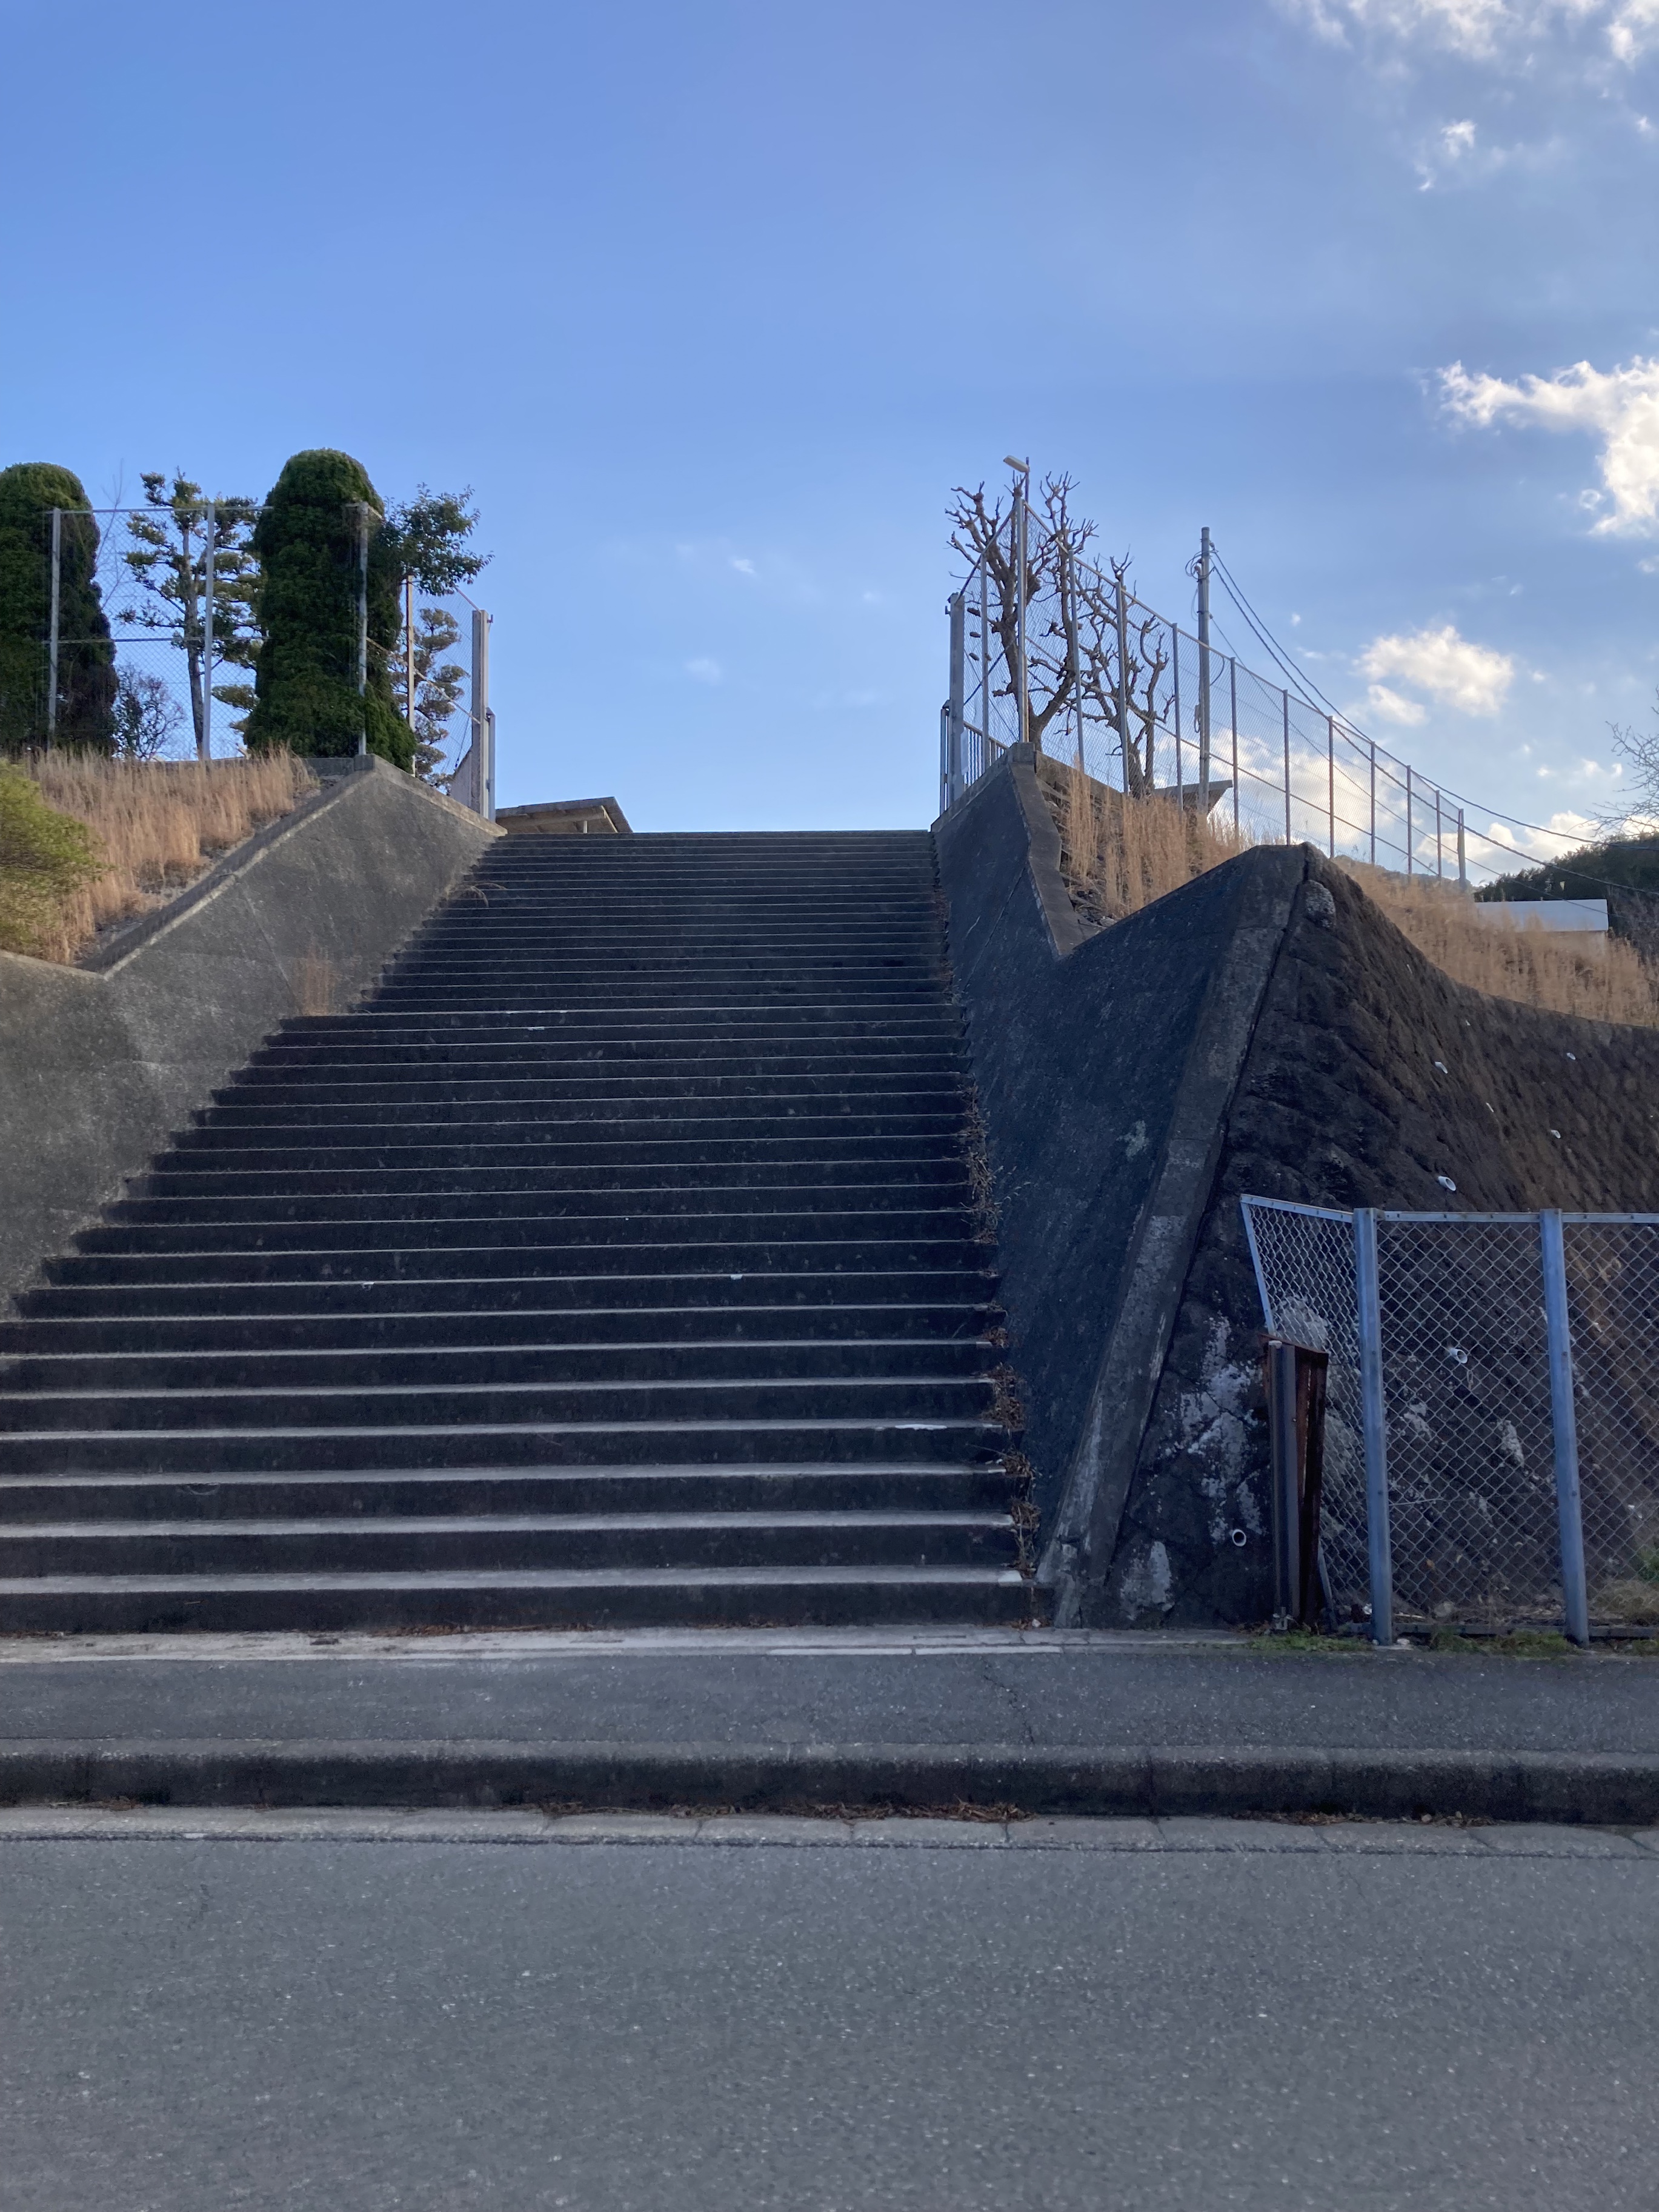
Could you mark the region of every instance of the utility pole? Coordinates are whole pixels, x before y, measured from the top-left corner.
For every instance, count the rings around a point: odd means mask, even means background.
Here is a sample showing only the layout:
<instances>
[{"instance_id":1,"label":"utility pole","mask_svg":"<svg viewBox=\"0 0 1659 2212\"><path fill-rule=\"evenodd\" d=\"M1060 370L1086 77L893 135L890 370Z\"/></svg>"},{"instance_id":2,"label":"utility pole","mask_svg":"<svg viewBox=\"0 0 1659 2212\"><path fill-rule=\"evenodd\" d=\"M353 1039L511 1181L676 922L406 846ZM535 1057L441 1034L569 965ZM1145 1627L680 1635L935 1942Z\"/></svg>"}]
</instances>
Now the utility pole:
<instances>
[{"instance_id":1,"label":"utility pole","mask_svg":"<svg viewBox=\"0 0 1659 2212\"><path fill-rule=\"evenodd\" d=\"M1208 818L1211 757L1211 667L1210 592L1212 545L1210 528L1201 528L1200 548L1197 568L1197 620L1199 661L1198 735L1199 742L1199 818Z\"/></svg>"},{"instance_id":2,"label":"utility pole","mask_svg":"<svg viewBox=\"0 0 1659 2212\"><path fill-rule=\"evenodd\" d=\"M416 706L416 651L414 625L414 597L412 575L404 578L405 673L406 677L406 717L412 731L415 723Z\"/></svg>"},{"instance_id":3,"label":"utility pole","mask_svg":"<svg viewBox=\"0 0 1659 2212\"><path fill-rule=\"evenodd\" d=\"M62 511L54 507L51 514L50 562L50 598L46 742L49 749L56 733L58 708L62 536Z\"/></svg>"}]
</instances>

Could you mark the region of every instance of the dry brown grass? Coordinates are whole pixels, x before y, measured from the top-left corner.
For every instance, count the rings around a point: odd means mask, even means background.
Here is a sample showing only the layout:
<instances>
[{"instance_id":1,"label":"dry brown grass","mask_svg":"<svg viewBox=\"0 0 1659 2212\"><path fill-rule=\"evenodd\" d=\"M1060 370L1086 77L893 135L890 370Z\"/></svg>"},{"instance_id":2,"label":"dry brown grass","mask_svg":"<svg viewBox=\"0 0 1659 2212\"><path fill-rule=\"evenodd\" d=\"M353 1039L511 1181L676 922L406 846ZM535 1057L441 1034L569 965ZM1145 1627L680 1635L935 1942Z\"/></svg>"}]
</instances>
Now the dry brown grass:
<instances>
[{"instance_id":1,"label":"dry brown grass","mask_svg":"<svg viewBox=\"0 0 1659 2212\"><path fill-rule=\"evenodd\" d=\"M1409 878L1357 862L1338 861L1419 950L1454 980L1494 996L1589 1019L1659 1028L1659 1000L1651 970L1631 945L1620 939L1545 932L1540 926L1510 927L1479 920L1467 894L1433 878Z\"/></svg>"},{"instance_id":2,"label":"dry brown grass","mask_svg":"<svg viewBox=\"0 0 1659 2212\"><path fill-rule=\"evenodd\" d=\"M1626 941L1494 926L1475 917L1468 895L1433 878L1408 878L1355 861L1338 860L1409 940L1450 978L1489 994L1581 1018L1659 1028L1659 997L1653 970ZM1062 872L1079 913L1098 925L1132 914L1249 848L1253 840L1225 822L1181 813L1169 797L1130 799L1068 764L1040 757L1036 769L1060 835Z\"/></svg>"},{"instance_id":3,"label":"dry brown grass","mask_svg":"<svg viewBox=\"0 0 1659 2212\"><path fill-rule=\"evenodd\" d=\"M1246 849L1252 841L1226 823L1200 818L1194 809L1182 811L1167 797L1132 799L1090 777L1077 767L1040 757L1037 770L1060 835L1062 871L1079 912L1089 921L1103 923L1132 914Z\"/></svg>"},{"instance_id":4,"label":"dry brown grass","mask_svg":"<svg viewBox=\"0 0 1659 2212\"><path fill-rule=\"evenodd\" d=\"M42 933L33 949L40 958L66 963L76 959L105 925L157 906L201 874L223 852L240 843L264 823L289 811L313 782L305 763L284 751L211 764L118 762L72 754L38 755L24 763L52 809L85 823L93 832L104 867L100 876L63 902L56 924Z\"/></svg>"}]
</instances>

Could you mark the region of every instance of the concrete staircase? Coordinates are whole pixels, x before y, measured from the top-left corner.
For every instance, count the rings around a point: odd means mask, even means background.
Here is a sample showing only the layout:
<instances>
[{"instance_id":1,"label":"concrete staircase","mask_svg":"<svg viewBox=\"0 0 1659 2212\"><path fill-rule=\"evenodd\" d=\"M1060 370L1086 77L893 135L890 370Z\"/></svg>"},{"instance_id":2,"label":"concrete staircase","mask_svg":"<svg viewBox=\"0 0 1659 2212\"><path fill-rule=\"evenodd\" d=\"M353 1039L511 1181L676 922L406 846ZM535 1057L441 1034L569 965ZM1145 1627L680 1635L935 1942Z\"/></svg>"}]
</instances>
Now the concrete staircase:
<instances>
[{"instance_id":1,"label":"concrete staircase","mask_svg":"<svg viewBox=\"0 0 1659 2212\"><path fill-rule=\"evenodd\" d=\"M503 839L356 1011L286 1026L0 1329L0 1630L124 1630L1024 1621L1032 1614L998 1396L994 1288L966 1172L963 1062L925 834Z\"/></svg>"}]
</instances>

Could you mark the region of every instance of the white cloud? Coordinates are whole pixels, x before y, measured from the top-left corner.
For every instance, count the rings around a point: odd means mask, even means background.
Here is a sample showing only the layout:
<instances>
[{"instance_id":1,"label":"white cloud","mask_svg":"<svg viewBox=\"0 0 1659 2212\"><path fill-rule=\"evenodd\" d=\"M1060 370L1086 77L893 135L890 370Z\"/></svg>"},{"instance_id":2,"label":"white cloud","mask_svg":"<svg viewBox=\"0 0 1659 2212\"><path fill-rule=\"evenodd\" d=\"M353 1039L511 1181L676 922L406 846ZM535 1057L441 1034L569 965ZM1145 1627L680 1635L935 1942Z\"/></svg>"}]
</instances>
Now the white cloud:
<instances>
[{"instance_id":1,"label":"white cloud","mask_svg":"<svg viewBox=\"0 0 1659 2212\"><path fill-rule=\"evenodd\" d=\"M1425 719L1426 709L1421 703L1407 698L1382 684L1371 684L1367 692L1367 706L1371 714L1389 721L1407 726L1419 725Z\"/></svg>"},{"instance_id":2,"label":"white cloud","mask_svg":"<svg viewBox=\"0 0 1659 2212\"><path fill-rule=\"evenodd\" d=\"M1631 66L1659 41L1659 0L1280 0L1281 9L1329 43L1424 46L1483 63L1527 58L1540 41L1559 29L1580 27L1597 32L1607 53L1617 62Z\"/></svg>"},{"instance_id":3,"label":"white cloud","mask_svg":"<svg viewBox=\"0 0 1659 2212\"><path fill-rule=\"evenodd\" d=\"M1659 521L1659 357L1634 357L1628 364L1603 373L1584 361L1548 377L1528 375L1513 383L1488 374L1470 374L1459 362L1439 373L1443 405L1456 418L1484 428L1507 418L1558 431L1588 431L1601 438L1599 459L1603 490L1586 492L1583 503L1590 509L1607 507L1593 527L1602 534L1647 534Z\"/></svg>"},{"instance_id":4,"label":"white cloud","mask_svg":"<svg viewBox=\"0 0 1659 2212\"><path fill-rule=\"evenodd\" d=\"M1439 629L1376 637L1359 658L1360 671L1372 681L1371 704L1389 719L1411 723L1422 720L1425 710L1388 690L1382 680L1393 676L1466 714L1492 715L1501 708L1516 670L1511 657L1464 640L1450 623Z\"/></svg>"},{"instance_id":5,"label":"white cloud","mask_svg":"<svg viewBox=\"0 0 1659 2212\"><path fill-rule=\"evenodd\" d=\"M697 656L684 663L685 672L697 681L710 684L717 684L723 680L723 670L718 660L709 656Z\"/></svg>"},{"instance_id":6,"label":"white cloud","mask_svg":"<svg viewBox=\"0 0 1659 2212\"><path fill-rule=\"evenodd\" d=\"M1472 154L1475 148L1477 128L1473 120L1465 119L1444 125L1439 136L1443 156L1449 161L1455 161Z\"/></svg>"},{"instance_id":7,"label":"white cloud","mask_svg":"<svg viewBox=\"0 0 1659 2212\"><path fill-rule=\"evenodd\" d=\"M757 573L755 562L750 558L734 556L730 558L730 567L739 574L753 577Z\"/></svg>"}]
</instances>

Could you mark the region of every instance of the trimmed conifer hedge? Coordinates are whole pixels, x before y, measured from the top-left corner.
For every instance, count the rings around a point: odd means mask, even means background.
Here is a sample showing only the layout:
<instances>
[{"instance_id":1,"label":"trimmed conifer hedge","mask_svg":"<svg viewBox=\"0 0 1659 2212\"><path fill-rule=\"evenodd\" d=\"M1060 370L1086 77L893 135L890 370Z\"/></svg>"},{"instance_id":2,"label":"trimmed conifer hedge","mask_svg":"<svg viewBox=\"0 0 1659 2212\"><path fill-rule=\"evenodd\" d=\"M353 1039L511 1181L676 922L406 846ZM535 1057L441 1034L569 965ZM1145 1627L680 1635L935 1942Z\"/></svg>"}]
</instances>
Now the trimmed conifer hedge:
<instances>
[{"instance_id":1,"label":"trimmed conifer hedge","mask_svg":"<svg viewBox=\"0 0 1659 2212\"><path fill-rule=\"evenodd\" d=\"M401 627L397 562L384 531L384 507L362 465L343 452L317 448L294 455L284 466L256 525L252 543L261 568L258 611L263 635L255 670L255 699L244 734L250 750L286 746L297 755L351 755L366 732L368 750L405 770L412 769L416 738L394 705L387 662ZM360 510L370 509L368 599L368 665L367 696L358 691Z\"/></svg>"},{"instance_id":2,"label":"trimmed conifer hedge","mask_svg":"<svg viewBox=\"0 0 1659 2212\"><path fill-rule=\"evenodd\" d=\"M0 470L0 751L15 753L51 743L67 748L112 751L117 679L108 623L94 574L100 535L83 487L72 471L47 463L19 463ZM53 723L47 715L52 518L53 508L66 510L61 529L57 714Z\"/></svg>"}]
</instances>

